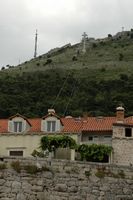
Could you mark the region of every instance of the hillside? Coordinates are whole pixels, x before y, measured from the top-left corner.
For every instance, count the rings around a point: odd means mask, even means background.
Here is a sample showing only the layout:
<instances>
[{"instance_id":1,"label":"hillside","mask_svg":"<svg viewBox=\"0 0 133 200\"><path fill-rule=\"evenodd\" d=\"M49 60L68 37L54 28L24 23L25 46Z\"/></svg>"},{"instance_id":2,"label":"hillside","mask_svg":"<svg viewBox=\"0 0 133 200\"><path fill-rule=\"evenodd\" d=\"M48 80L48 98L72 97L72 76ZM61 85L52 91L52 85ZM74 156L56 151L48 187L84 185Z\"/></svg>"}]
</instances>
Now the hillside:
<instances>
[{"instance_id":1,"label":"hillside","mask_svg":"<svg viewBox=\"0 0 133 200\"><path fill-rule=\"evenodd\" d=\"M126 113L129 115L133 114L133 105L132 101L133 93L133 33L132 30L116 34L113 38L110 34L107 38L96 40L92 42L86 41L86 53L82 54L82 43L77 44L72 46L69 44L61 48L54 49L46 54L39 56L35 59L33 59L15 67L8 66L8 69L2 70L0 72L0 82L1 86L0 91L0 109L1 117L8 117L18 112L29 117L43 116L47 111L47 109L53 106L57 112L62 115L70 114L78 116L86 112L90 115L112 115L115 111L115 107L119 104L123 104L126 109Z\"/></svg>"}]
</instances>

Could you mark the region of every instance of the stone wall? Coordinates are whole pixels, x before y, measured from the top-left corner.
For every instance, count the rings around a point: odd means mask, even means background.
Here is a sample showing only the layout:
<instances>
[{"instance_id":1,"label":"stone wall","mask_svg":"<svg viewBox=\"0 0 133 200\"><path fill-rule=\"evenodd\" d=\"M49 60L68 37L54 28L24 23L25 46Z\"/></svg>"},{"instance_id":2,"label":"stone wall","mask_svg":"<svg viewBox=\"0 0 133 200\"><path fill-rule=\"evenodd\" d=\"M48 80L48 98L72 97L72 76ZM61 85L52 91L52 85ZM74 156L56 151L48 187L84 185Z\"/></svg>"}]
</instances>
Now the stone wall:
<instances>
[{"instance_id":1,"label":"stone wall","mask_svg":"<svg viewBox=\"0 0 133 200\"><path fill-rule=\"evenodd\" d=\"M114 139L113 140L112 144L113 148L113 156L112 160L114 164L115 163L121 165L133 165L133 138L122 139L116 138Z\"/></svg>"},{"instance_id":2,"label":"stone wall","mask_svg":"<svg viewBox=\"0 0 133 200\"><path fill-rule=\"evenodd\" d=\"M113 153L112 162L119 165L126 165L128 166L133 165L133 128L132 131L132 136L130 137L126 137L125 134L125 127L124 127L121 125L117 126L114 126L113 129L113 134L112 143Z\"/></svg>"},{"instance_id":3,"label":"stone wall","mask_svg":"<svg viewBox=\"0 0 133 200\"><path fill-rule=\"evenodd\" d=\"M131 167L118 166L105 164L99 164L84 162L71 161L63 160L25 159L23 158L17 162L9 158L5 158L0 164L0 199L3 200L129 200L133 200L133 168ZM3 163L7 163L6 164L7 169L2 169ZM18 162L21 165L20 170L16 171L18 168ZM38 170L32 170L34 166L38 166ZM17 164L14 168L13 166L13 162Z\"/></svg>"}]
</instances>

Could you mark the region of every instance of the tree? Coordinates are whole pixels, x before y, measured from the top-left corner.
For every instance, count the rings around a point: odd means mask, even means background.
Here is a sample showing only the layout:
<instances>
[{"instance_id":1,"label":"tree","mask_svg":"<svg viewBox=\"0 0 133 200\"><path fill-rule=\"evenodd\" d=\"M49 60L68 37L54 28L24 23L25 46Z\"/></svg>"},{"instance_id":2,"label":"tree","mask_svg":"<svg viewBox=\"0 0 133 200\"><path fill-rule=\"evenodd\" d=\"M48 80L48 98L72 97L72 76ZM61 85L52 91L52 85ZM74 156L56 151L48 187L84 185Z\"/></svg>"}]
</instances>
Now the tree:
<instances>
[{"instance_id":1,"label":"tree","mask_svg":"<svg viewBox=\"0 0 133 200\"><path fill-rule=\"evenodd\" d=\"M119 61L122 61L124 57L125 56L121 53L119 53Z\"/></svg>"}]
</instances>

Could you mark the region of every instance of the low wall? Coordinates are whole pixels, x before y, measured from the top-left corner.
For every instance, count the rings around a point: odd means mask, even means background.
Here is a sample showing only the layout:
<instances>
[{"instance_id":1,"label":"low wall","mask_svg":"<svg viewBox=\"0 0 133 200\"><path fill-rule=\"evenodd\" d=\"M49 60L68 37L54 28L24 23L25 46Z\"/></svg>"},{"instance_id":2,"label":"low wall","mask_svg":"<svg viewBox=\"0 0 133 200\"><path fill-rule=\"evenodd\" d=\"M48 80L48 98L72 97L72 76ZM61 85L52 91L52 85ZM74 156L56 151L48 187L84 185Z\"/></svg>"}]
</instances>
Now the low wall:
<instances>
[{"instance_id":1,"label":"low wall","mask_svg":"<svg viewBox=\"0 0 133 200\"><path fill-rule=\"evenodd\" d=\"M3 200L129 200L133 200L133 167L128 167L111 165L107 164L97 164L93 163L72 161L64 160L32 159L23 159L25 158L19 159L20 166L20 172L17 172L15 167L13 167L12 163L17 160L9 158L4 158L4 161L0 163L0 199ZM38 171L26 170L26 165L30 170L34 166L38 166ZM3 163L7 163L6 164L7 169L2 169Z\"/></svg>"}]
</instances>

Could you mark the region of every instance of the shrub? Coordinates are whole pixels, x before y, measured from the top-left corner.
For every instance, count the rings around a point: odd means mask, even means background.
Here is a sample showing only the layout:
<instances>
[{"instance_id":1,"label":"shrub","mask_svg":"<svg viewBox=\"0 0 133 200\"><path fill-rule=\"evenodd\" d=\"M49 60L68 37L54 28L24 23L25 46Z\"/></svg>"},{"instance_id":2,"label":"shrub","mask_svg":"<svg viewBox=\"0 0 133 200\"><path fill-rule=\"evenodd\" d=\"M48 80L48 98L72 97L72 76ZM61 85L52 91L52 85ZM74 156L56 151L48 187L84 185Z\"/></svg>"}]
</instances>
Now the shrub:
<instances>
[{"instance_id":1,"label":"shrub","mask_svg":"<svg viewBox=\"0 0 133 200\"><path fill-rule=\"evenodd\" d=\"M105 177L105 173L104 170L97 170L97 173L96 171L95 176L97 176L99 178L104 178Z\"/></svg>"},{"instance_id":2,"label":"shrub","mask_svg":"<svg viewBox=\"0 0 133 200\"><path fill-rule=\"evenodd\" d=\"M72 61L77 61L77 56L74 55L72 58Z\"/></svg>"},{"instance_id":3,"label":"shrub","mask_svg":"<svg viewBox=\"0 0 133 200\"><path fill-rule=\"evenodd\" d=\"M5 163L1 163L0 166L0 170L6 169L6 164Z\"/></svg>"},{"instance_id":4,"label":"shrub","mask_svg":"<svg viewBox=\"0 0 133 200\"><path fill-rule=\"evenodd\" d=\"M120 74L120 79L126 81L128 80L128 75L126 74Z\"/></svg>"},{"instance_id":5,"label":"shrub","mask_svg":"<svg viewBox=\"0 0 133 200\"><path fill-rule=\"evenodd\" d=\"M133 33L131 33L130 36L131 39L133 39Z\"/></svg>"},{"instance_id":6,"label":"shrub","mask_svg":"<svg viewBox=\"0 0 133 200\"><path fill-rule=\"evenodd\" d=\"M40 65L39 61L38 63L36 63L37 66L41 66Z\"/></svg>"},{"instance_id":7,"label":"shrub","mask_svg":"<svg viewBox=\"0 0 133 200\"><path fill-rule=\"evenodd\" d=\"M91 170L87 171L85 171L85 176L88 177L91 175Z\"/></svg>"},{"instance_id":8,"label":"shrub","mask_svg":"<svg viewBox=\"0 0 133 200\"><path fill-rule=\"evenodd\" d=\"M34 174L35 174L40 171L37 167L36 165L26 165L25 167L24 165L24 169L27 173Z\"/></svg>"},{"instance_id":9,"label":"shrub","mask_svg":"<svg viewBox=\"0 0 133 200\"><path fill-rule=\"evenodd\" d=\"M94 42L92 45L93 48L96 48L97 46L96 42L95 44Z\"/></svg>"},{"instance_id":10,"label":"shrub","mask_svg":"<svg viewBox=\"0 0 133 200\"><path fill-rule=\"evenodd\" d=\"M121 53L119 53L119 61L122 61L124 57L125 56Z\"/></svg>"},{"instance_id":11,"label":"shrub","mask_svg":"<svg viewBox=\"0 0 133 200\"><path fill-rule=\"evenodd\" d=\"M21 172L21 168L20 163L17 159L17 161L12 161L11 166L16 172L20 173Z\"/></svg>"},{"instance_id":12,"label":"shrub","mask_svg":"<svg viewBox=\"0 0 133 200\"><path fill-rule=\"evenodd\" d=\"M81 156L81 160L85 160L93 162L107 162L107 158L110 154L112 150L112 147L110 147L105 145L101 145L93 144L91 145L83 144L79 146L77 151L79 152Z\"/></svg>"},{"instance_id":13,"label":"shrub","mask_svg":"<svg viewBox=\"0 0 133 200\"><path fill-rule=\"evenodd\" d=\"M49 136L45 136L41 138L41 142L40 147L42 151L48 150L50 152L60 147L63 148L70 147L68 148L74 149L76 148L76 144L75 140L68 136L53 136L47 137Z\"/></svg>"},{"instance_id":14,"label":"shrub","mask_svg":"<svg viewBox=\"0 0 133 200\"><path fill-rule=\"evenodd\" d=\"M108 38L112 38L112 35L110 34L108 34Z\"/></svg>"},{"instance_id":15,"label":"shrub","mask_svg":"<svg viewBox=\"0 0 133 200\"><path fill-rule=\"evenodd\" d=\"M48 58L45 64L48 64L52 63L52 59Z\"/></svg>"},{"instance_id":16,"label":"shrub","mask_svg":"<svg viewBox=\"0 0 133 200\"><path fill-rule=\"evenodd\" d=\"M48 53L47 58L50 58L52 56L49 54Z\"/></svg>"},{"instance_id":17,"label":"shrub","mask_svg":"<svg viewBox=\"0 0 133 200\"><path fill-rule=\"evenodd\" d=\"M5 67L2 67L1 70L5 70Z\"/></svg>"},{"instance_id":18,"label":"shrub","mask_svg":"<svg viewBox=\"0 0 133 200\"><path fill-rule=\"evenodd\" d=\"M43 152L40 152L36 150L33 150L32 154L30 154L34 157L44 157L45 156Z\"/></svg>"},{"instance_id":19,"label":"shrub","mask_svg":"<svg viewBox=\"0 0 133 200\"><path fill-rule=\"evenodd\" d=\"M106 70L105 66L104 68L103 66L100 70L101 72L105 72Z\"/></svg>"}]
</instances>

